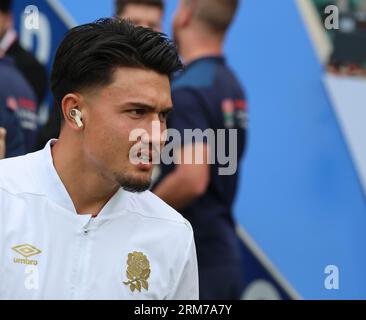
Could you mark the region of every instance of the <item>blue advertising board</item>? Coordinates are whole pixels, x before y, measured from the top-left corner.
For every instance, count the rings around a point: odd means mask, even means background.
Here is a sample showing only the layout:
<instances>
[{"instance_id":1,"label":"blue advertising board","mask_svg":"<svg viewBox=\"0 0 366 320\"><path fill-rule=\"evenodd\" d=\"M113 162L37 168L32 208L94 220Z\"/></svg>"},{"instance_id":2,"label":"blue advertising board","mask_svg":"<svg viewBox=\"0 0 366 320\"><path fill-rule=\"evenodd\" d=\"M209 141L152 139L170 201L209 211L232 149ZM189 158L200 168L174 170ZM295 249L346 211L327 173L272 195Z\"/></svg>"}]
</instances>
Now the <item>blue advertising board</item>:
<instances>
[{"instance_id":1,"label":"blue advertising board","mask_svg":"<svg viewBox=\"0 0 366 320\"><path fill-rule=\"evenodd\" d=\"M26 49L33 52L40 62L44 64L49 71L51 69L53 58L59 44L68 30L76 24L71 17L63 7L55 0L14 0L13 14L16 28L18 32L20 41ZM37 15L39 21L38 26L30 27L25 23L26 17L32 14L35 14L35 20Z\"/></svg>"}]
</instances>

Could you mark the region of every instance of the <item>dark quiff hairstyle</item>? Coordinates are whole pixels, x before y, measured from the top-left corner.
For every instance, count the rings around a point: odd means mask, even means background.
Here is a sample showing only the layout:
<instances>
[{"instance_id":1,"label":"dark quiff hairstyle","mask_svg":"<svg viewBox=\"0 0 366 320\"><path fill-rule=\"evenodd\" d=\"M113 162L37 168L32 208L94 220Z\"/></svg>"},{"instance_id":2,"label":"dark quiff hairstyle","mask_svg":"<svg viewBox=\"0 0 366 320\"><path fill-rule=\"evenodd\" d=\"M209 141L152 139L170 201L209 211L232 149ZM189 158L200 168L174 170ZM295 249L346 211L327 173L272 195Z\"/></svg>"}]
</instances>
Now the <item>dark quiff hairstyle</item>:
<instances>
[{"instance_id":1,"label":"dark quiff hairstyle","mask_svg":"<svg viewBox=\"0 0 366 320\"><path fill-rule=\"evenodd\" d=\"M153 70L160 74L167 75L170 79L176 71L181 70L183 66L174 43L165 35L143 27L135 26L128 21L115 18L106 18L87 24L75 27L68 32L57 51L51 76L51 88L56 102L60 107L63 97L67 94L89 88L106 86L113 82L114 71L119 67L127 67Z\"/></svg>"}]
</instances>

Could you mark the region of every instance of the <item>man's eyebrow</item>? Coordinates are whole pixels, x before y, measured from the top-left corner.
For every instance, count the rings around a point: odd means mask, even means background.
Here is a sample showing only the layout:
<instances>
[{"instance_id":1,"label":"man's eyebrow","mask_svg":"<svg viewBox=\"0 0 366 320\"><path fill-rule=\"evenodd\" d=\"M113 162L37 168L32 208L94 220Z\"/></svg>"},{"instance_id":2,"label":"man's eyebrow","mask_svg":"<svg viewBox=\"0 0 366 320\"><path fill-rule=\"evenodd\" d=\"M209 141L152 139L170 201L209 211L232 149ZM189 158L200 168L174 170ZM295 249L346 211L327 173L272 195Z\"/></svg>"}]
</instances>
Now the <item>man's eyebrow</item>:
<instances>
[{"instance_id":1,"label":"man's eyebrow","mask_svg":"<svg viewBox=\"0 0 366 320\"><path fill-rule=\"evenodd\" d=\"M135 107L145 109L147 109L153 112L154 111L158 109L158 107L147 104L134 102L135 103L129 103L128 106L131 107ZM168 113L172 111L174 107L170 106L162 109L161 112L166 112Z\"/></svg>"}]
</instances>

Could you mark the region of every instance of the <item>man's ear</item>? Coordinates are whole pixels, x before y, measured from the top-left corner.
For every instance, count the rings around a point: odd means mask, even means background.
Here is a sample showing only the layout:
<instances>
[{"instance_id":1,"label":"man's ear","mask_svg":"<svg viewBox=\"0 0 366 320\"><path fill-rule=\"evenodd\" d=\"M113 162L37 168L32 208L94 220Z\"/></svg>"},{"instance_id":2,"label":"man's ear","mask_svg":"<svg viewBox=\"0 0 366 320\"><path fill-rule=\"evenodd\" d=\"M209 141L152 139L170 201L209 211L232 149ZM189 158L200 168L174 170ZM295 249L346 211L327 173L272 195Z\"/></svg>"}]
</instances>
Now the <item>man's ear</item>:
<instances>
[{"instance_id":1,"label":"man's ear","mask_svg":"<svg viewBox=\"0 0 366 320\"><path fill-rule=\"evenodd\" d=\"M82 121L83 115L83 111L81 107L83 105L83 101L82 97L78 94L75 94L71 93L66 95L65 95L63 99L62 100L61 107L64 119L64 125L68 126L73 129L76 130L81 130L82 128L83 127L78 124L79 121L76 121L75 115L75 111L77 111L77 115L79 115L80 120L81 122ZM85 109L84 112L85 114Z\"/></svg>"},{"instance_id":2,"label":"man's ear","mask_svg":"<svg viewBox=\"0 0 366 320\"><path fill-rule=\"evenodd\" d=\"M191 23L194 13L194 8L196 4L196 0L183 0L183 4L180 17L180 23L182 27L186 27L187 26Z\"/></svg>"}]
</instances>

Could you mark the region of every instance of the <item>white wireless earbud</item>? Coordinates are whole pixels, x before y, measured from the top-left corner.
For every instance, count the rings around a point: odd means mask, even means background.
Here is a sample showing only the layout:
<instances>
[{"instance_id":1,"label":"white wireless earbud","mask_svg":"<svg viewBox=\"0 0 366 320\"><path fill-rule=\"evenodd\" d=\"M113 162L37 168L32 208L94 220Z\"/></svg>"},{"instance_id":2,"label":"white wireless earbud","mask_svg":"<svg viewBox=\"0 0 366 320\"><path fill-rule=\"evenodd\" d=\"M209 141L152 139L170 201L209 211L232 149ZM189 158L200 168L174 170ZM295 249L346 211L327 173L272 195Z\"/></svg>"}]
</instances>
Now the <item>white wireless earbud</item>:
<instances>
[{"instance_id":1,"label":"white wireless earbud","mask_svg":"<svg viewBox=\"0 0 366 320\"><path fill-rule=\"evenodd\" d=\"M70 112L70 116L74 119L78 127L81 128L83 127L83 124L81 118L82 120L82 114L79 110L75 109L72 109Z\"/></svg>"}]
</instances>

